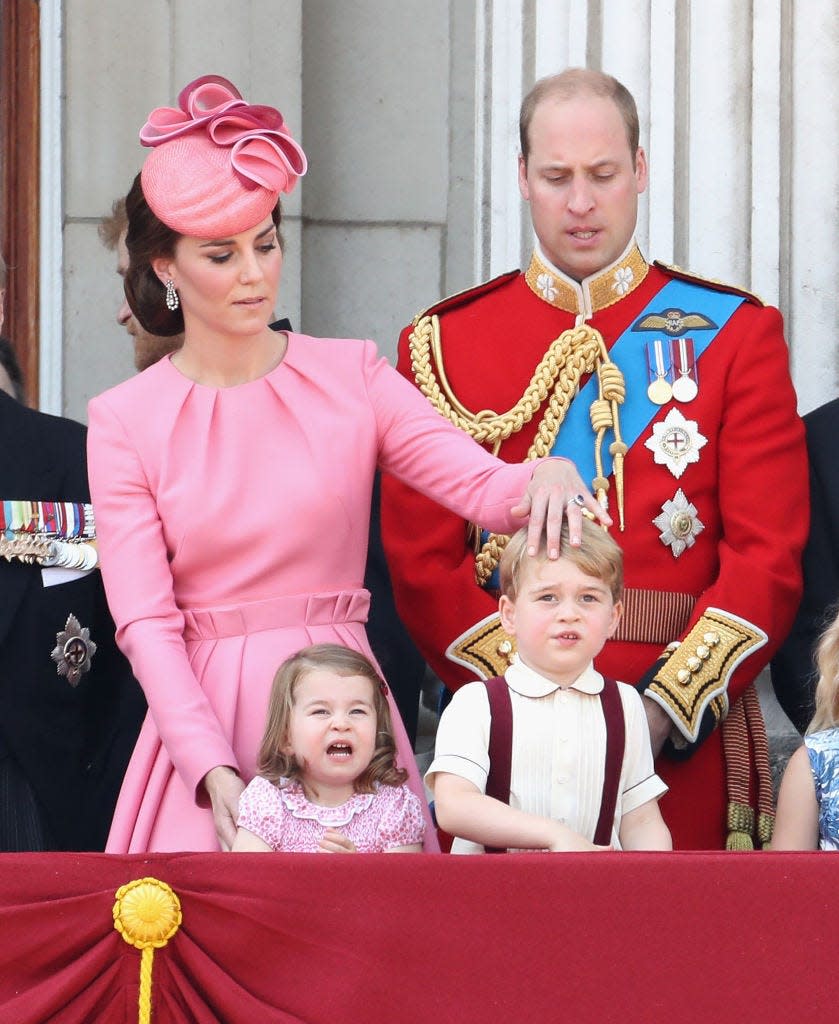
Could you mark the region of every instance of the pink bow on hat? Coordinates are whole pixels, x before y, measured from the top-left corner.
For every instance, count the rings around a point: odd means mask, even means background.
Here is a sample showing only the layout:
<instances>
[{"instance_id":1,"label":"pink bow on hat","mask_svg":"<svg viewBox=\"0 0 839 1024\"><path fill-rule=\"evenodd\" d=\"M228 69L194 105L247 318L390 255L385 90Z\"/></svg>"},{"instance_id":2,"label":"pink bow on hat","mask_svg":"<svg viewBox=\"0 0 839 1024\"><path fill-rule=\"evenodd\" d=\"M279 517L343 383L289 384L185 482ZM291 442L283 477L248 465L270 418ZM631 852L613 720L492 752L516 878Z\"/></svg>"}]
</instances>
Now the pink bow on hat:
<instances>
[{"instance_id":1,"label":"pink bow on hat","mask_svg":"<svg viewBox=\"0 0 839 1024\"><path fill-rule=\"evenodd\" d=\"M230 81L220 76L207 75L194 80L181 91L178 98L179 108L161 107L152 111L140 132L140 141L144 146L155 147L203 128L217 146L230 148L232 166L242 177L274 192L291 192L300 176L306 173L307 161L303 150L293 138L280 112L271 106L247 104Z\"/></svg>"}]
</instances>

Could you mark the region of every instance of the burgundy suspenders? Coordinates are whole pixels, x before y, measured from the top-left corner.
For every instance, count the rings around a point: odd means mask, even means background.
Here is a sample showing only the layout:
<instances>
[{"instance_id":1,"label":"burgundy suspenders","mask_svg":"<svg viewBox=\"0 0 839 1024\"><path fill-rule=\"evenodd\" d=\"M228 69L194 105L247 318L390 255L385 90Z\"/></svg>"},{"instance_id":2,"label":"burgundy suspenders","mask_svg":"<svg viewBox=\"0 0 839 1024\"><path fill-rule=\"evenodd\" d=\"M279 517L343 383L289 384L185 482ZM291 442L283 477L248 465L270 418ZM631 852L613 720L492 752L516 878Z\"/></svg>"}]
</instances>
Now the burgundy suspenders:
<instances>
[{"instance_id":1,"label":"burgundy suspenders","mask_svg":"<svg viewBox=\"0 0 839 1024\"><path fill-rule=\"evenodd\" d=\"M609 845L616 806L625 745L625 724L623 710L617 683L613 679L604 677L604 687L599 696L606 726L606 746L603 787L600 809L594 840L597 845ZM490 707L490 731L488 751L490 766L485 794L509 804L512 752L512 707L508 687L503 676L485 681ZM485 847L487 853L501 853L504 849Z\"/></svg>"},{"instance_id":2,"label":"burgundy suspenders","mask_svg":"<svg viewBox=\"0 0 839 1024\"><path fill-rule=\"evenodd\" d=\"M604 677L604 687L600 695L606 727L606 747L603 790L599 817L593 842L598 845L606 845L610 843L618 794L625 744L625 723L622 705L617 684L614 679Z\"/></svg>"},{"instance_id":3,"label":"burgundy suspenders","mask_svg":"<svg viewBox=\"0 0 839 1024\"><path fill-rule=\"evenodd\" d=\"M506 680L502 677L495 677L485 681L490 707L490 729L488 749L489 769L485 791L487 795L509 805L512 752L512 705ZM504 853L507 849L485 846L485 853Z\"/></svg>"}]
</instances>

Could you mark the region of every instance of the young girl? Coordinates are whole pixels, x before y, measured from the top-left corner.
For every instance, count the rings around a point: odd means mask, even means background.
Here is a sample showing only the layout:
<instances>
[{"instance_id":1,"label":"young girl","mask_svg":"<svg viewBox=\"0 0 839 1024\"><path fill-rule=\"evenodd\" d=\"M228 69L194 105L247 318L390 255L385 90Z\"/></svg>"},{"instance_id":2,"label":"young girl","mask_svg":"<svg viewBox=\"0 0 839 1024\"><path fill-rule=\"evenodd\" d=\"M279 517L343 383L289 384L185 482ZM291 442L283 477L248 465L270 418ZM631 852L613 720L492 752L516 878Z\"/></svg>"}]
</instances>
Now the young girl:
<instances>
[{"instance_id":1,"label":"young girl","mask_svg":"<svg viewBox=\"0 0 839 1024\"><path fill-rule=\"evenodd\" d=\"M771 846L772 850L839 850L839 614L823 634L818 647L817 658L819 677L815 694L816 711L804 739L804 743L790 758L781 783L775 826Z\"/></svg>"},{"instance_id":2,"label":"young girl","mask_svg":"<svg viewBox=\"0 0 839 1024\"><path fill-rule=\"evenodd\" d=\"M365 655L336 644L323 643L304 649L284 662L275 676L270 697L269 714L258 757L258 775L248 785L239 799L238 829L232 850L236 851L333 852L421 852L425 825L420 801L404 783L408 773L398 766L385 684Z\"/></svg>"}]
</instances>

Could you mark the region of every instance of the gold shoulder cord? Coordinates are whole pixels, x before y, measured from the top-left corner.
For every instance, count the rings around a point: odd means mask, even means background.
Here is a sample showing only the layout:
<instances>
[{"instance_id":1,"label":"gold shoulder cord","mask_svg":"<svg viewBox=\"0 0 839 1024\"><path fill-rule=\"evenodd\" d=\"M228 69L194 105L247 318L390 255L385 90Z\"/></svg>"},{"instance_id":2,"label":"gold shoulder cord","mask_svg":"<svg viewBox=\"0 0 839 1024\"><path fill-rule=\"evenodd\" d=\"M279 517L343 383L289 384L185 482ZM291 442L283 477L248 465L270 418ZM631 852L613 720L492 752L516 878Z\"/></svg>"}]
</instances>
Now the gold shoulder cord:
<instances>
[{"instance_id":1,"label":"gold shoulder cord","mask_svg":"<svg viewBox=\"0 0 839 1024\"><path fill-rule=\"evenodd\" d=\"M583 375L596 372L598 379L598 398L591 404L590 415L595 435L594 449L597 475L591 483L600 504L607 509L609 483L602 468L602 446L606 431L612 429L615 437L608 451L613 455L620 528L624 526L623 458L628 450L620 435L618 407L625 399L625 384L621 370L611 362L601 333L585 324L566 330L551 343L535 370L527 389L514 407L500 414L488 409L473 414L457 400L445 375L441 344L439 318L435 315L424 315L416 319L409 340L413 374L419 388L441 415L482 444L492 445L493 454L497 454L502 443L532 420L547 398L547 404L526 457L530 460L548 456ZM507 542L506 536L491 534L476 556L476 579L481 586L489 579Z\"/></svg>"}]
</instances>

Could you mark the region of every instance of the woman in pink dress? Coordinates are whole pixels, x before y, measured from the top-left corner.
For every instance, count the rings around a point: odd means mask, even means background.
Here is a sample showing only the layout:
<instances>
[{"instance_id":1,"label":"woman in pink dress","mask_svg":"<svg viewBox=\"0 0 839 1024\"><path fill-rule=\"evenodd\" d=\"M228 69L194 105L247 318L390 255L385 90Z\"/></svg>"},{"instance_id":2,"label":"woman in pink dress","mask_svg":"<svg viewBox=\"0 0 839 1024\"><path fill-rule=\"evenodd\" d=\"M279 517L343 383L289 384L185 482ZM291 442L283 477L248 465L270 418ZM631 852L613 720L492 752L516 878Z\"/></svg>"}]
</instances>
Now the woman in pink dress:
<instances>
[{"instance_id":1,"label":"woman in pink dress","mask_svg":"<svg viewBox=\"0 0 839 1024\"><path fill-rule=\"evenodd\" d=\"M306 168L305 156L274 108L248 105L227 80L207 75L184 88L177 108L157 108L141 132L141 141L153 147L126 201L129 217L127 297L144 328L157 335L184 333L183 349L89 403L89 465L104 580L121 645L147 696L149 710L123 783L107 848L111 852L229 849L234 837L239 794L254 775L274 670L287 656L313 643L337 642L372 656L364 630L370 595L362 587L373 475L377 465L463 516L497 532L510 532L529 516L534 543L544 523L553 549L564 513L578 532L582 503L606 521L572 464L560 459L512 466L496 460L448 422L365 341L314 338L269 329L281 274L279 192L289 192ZM400 762L416 795L424 793L398 712L390 697ZM434 828L427 827L425 849L436 849Z\"/></svg>"}]
</instances>

